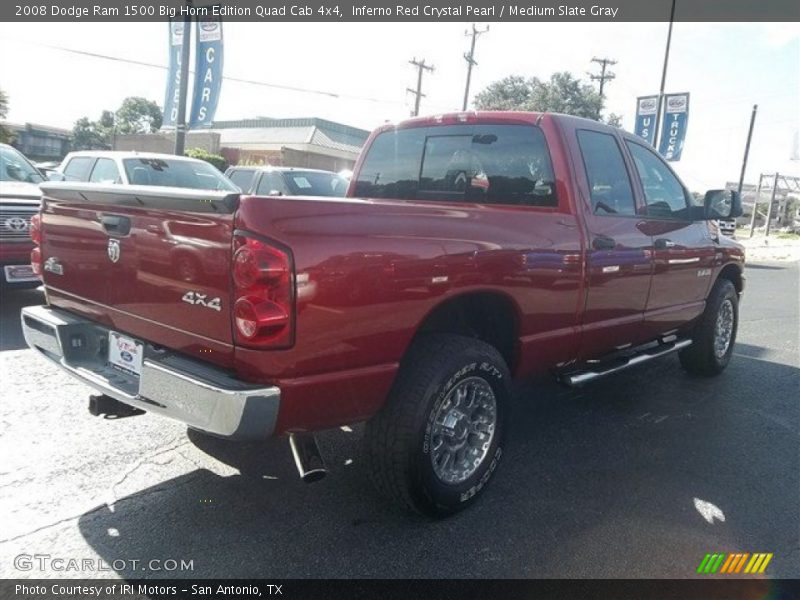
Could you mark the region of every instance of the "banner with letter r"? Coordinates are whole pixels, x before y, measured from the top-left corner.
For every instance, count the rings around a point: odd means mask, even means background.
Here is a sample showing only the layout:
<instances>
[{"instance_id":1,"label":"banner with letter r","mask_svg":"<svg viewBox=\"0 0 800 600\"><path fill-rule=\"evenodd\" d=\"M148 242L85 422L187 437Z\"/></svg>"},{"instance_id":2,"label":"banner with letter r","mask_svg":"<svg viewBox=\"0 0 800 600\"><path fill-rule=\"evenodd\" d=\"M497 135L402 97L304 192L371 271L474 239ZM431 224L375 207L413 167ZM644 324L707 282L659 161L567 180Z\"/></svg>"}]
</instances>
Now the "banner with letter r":
<instances>
[{"instance_id":1,"label":"banner with letter r","mask_svg":"<svg viewBox=\"0 0 800 600\"><path fill-rule=\"evenodd\" d=\"M223 66L223 45L222 22L220 18L202 18L197 21L197 41L195 61L195 79L189 125L190 129L212 127L221 89Z\"/></svg>"},{"instance_id":2,"label":"banner with letter r","mask_svg":"<svg viewBox=\"0 0 800 600\"><path fill-rule=\"evenodd\" d=\"M679 161L684 147L688 122L689 93L682 93L665 95L664 112L659 144L659 153L668 161Z\"/></svg>"}]
</instances>

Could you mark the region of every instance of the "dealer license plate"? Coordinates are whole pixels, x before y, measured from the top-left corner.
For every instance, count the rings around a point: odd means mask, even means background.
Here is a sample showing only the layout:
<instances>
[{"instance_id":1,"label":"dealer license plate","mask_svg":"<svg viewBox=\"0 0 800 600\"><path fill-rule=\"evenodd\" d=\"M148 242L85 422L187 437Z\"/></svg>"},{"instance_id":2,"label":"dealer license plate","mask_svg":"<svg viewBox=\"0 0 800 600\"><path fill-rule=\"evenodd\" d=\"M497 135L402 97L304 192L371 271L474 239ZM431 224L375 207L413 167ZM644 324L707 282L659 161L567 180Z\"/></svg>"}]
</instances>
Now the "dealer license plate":
<instances>
[{"instance_id":1,"label":"dealer license plate","mask_svg":"<svg viewBox=\"0 0 800 600\"><path fill-rule=\"evenodd\" d=\"M8 283L28 282L37 281L38 279L34 273L31 265L9 265L4 266L5 278Z\"/></svg>"},{"instance_id":2,"label":"dealer license plate","mask_svg":"<svg viewBox=\"0 0 800 600\"><path fill-rule=\"evenodd\" d=\"M109 343L108 362L114 367L131 374L140 375L143 361L144 346L133 339L112 331L109 334Z\"/></svg>"}]
</instances>

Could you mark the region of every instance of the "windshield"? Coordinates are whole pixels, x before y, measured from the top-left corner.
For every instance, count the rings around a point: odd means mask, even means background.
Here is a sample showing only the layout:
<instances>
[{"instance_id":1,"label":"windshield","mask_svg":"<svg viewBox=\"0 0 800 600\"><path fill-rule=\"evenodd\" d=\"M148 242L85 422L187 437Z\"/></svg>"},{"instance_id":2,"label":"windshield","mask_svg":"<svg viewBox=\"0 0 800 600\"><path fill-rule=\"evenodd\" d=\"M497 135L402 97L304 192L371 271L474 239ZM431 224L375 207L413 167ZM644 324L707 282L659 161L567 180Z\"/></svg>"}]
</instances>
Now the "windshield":
<instances>
[{"instance_id":1,"label":"windshield","mask_svg":"<svg viewBox=\"0 0 800 600\"><path fill-rule=\"evenodd\" d=\"M29 163L22 154L12 148L0 146L0 181L17 181L37 184L44 181L44 179L38 170Z\"/></svg>"},{"instance_id":2,"label":"windshield","mask_svg":"<svg viewBox=\"0 0 800 600\"><path fill-rule=\"evenodd\" d=\"M130 183L134 185L143 185L186 188L208 190L218 190L236 192L240 191L213 166L205 162L175 159L149 158L126 159L122 161Z\"/></svg>"},{"instance_id":3,"label":"windshield","mask_svg":"<svg viewBox=\"0 0 800 600\"><path fill-rule=\"evenodd\" d=\"M334 173L309 171L297 171L293 170L284 173L285 178L291 195L342 197L345 195L348 185L348 181Z\"/></svg>"}]
</instances>

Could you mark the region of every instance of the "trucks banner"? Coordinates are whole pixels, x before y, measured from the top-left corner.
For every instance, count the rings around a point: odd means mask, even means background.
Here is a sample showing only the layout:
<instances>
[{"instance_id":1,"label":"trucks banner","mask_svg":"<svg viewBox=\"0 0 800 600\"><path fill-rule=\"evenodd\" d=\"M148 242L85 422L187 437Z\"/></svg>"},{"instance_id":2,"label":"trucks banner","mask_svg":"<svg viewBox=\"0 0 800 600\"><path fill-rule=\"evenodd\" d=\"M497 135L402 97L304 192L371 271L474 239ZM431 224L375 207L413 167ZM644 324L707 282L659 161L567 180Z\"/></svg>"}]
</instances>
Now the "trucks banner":
<instances>
[{"instance_id":1,"label":"trucks banner","mask_svg":"<svg viewBox=\"0 0 800 600\"><path fill-rule=\"evenodd\" d=\"M689 93L665 94L665 106L659 145L659 153L668 161L679 161L681 156L684 145L688 123Z\"/></svg>"},{"instance_id":2,"label":"trucks banner","mask_svg":"<svg viewBox=\"0 0 800 600\"><path fill-rule=\"evenodd\" d=\"M181 71L180 67L185 25L183 21L171 21L169 24L169 51L170 53L168 67L167 84L162 125L162 129L171 129L175 127L177 119L179 98L180 94L180 85Z\"/></svg>"},{"instance_id":3,"label":"trucks banner","mask_svg":"<svg viewBox=\"0 0 800 600\"><path fill-rule=\"evenodd\" d=\"M222 23L220 18L214 19L203 19L197 21L197 41L195 65L195 78L189 129L208 127L212 125L219 98L222 80L223 54Z\"/></svg>"},{"instance_id":4,"label":"trucks banner","mask_svg":"<svg viewBox=\"0 0 800 600\"><path fill-rule=\"evenodd\" d=\"M657 114L658 102L658 95L637 97L637 107L634 134L643 138L652 146L654 143L654 139L658 118Z\"/></svg>"}]
</instances>

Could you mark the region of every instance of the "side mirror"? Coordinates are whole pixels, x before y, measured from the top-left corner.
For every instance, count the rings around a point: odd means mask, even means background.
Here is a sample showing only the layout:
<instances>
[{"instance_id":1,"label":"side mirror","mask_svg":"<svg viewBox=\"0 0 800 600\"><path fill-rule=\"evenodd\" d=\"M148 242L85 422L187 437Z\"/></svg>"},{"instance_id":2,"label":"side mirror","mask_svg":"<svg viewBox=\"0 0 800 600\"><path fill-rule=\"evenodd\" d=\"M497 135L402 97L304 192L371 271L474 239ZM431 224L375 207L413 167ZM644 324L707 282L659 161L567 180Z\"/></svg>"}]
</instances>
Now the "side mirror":
<instances>
[{"instance_id":1,"label":"side mirror","mask_svg":"<svg viewBox=\"0 0 800 600\"><path fill-rule=\"evenodd\" d=\"M737 217L742 215L742 207L740 194L738 192L729 190L711 190L706 193L704 200L704 216L705 220L729 219Z\"/></svg>"},{"instance_id":2,"label":"side mirror","mask_svg":"<svg viewBox=\"0 0 800 600\"><path fill-rule=\"evenodd\" d=\"M61 182L66 181L66 177L61 173L56 171L52 171L48 173L47 177L48 181Z\"/></svg>"}]
</instances>

